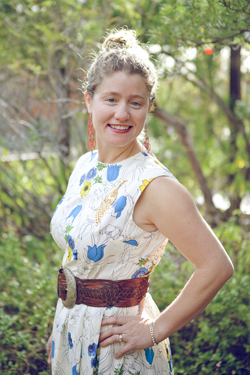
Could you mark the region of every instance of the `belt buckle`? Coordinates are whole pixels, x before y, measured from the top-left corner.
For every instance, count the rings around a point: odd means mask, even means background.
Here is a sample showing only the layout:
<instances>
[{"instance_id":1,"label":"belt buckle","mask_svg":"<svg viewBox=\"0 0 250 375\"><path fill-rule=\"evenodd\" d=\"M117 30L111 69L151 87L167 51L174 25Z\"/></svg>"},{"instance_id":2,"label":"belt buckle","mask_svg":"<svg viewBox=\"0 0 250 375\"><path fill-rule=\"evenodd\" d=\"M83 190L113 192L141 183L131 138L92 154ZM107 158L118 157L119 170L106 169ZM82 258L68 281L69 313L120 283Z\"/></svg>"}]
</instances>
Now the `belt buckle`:
<instances>
[{"instance_id":1,"label":"belt buckle","mask_svg":"<svg viewBox=\"0 0 250 375\"><path fill-rule=\"evenodd\" d=\"M67 308L69 309L73 308L76 302L77 295L76 290L76 282L75 277L71 270L68 268L63 268L63 270L62 270L66 278L67 288L67 293L66 300L64 301L62 300L63 305Z\"/></svg>"}]
</instances>

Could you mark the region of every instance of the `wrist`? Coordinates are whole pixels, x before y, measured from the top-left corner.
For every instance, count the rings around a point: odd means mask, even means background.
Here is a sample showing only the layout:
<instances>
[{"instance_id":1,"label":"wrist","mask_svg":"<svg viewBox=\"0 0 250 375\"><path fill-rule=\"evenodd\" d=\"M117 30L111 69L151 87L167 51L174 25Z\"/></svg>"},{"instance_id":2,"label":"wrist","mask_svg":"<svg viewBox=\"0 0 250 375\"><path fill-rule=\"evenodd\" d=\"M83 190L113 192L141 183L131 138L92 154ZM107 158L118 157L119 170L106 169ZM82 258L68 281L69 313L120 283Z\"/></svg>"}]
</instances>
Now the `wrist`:
<instances>
[{"instance_id":1,"label":"wrist","mask_svg":"<svg viewBox=\"0 0 250 375\"><path fill-rule=\"evenodd\" d=\"M155 320L150 320L149 324L149 328L151 336L151 341L152 339L153 346L157 346L158 345L158 341L157 343L155 336L155 332L154 328Z\"/></svg>"}]
</instances>

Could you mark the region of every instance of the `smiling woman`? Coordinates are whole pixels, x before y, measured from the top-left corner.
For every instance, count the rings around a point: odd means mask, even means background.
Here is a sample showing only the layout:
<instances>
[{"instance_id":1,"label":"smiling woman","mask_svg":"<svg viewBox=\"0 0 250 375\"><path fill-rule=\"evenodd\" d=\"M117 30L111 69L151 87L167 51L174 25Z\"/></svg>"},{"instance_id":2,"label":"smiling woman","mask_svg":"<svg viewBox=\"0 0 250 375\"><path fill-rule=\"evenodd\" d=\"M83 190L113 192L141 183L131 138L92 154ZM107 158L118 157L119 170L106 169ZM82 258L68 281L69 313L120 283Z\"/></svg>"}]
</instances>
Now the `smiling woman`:
<instances>
[{"instance_id":1,"label":"smiling woman","mask_svg":"<svg viewBox=\"0 0 250 375\"><path fill-rule=\"evenodd\" d=\"M105 163L111 163L117 160L117 147L122 155L122 160L127 155L141 151L141 146L137 139L143 128L147 114L151 108L150 97L148 90L143 77L138 74L129 74L121 71L105 77L96 89L95 94L92 99L86 91L85 95L86 103L89 112L92 116L93 124L95 131L98 148L98 152L99 160ZM111 87L113 91L108 91Z\"/></svg>"},{"instance_id":2,"label":"smiling woman","mask_svg":"<svg viewBox=\"0 0 250 375\"><path fill-rule=\"evenodd\" d=\"M169 336L178 330L200 313L232 274L233 267L223 247L198 212L189 194L166 167L160 163L150 151L148 136L143 146L138 139L153 103L157 81L155 69L149 58L148 52L140 46L133 31L123 30L114 30L106 38L87 75L85 98L89 114L88 128L90 152L80 157L70 178L67 190L52 219L51 225L53 238L64 251L64 255L58 279L58 301L52 334L47 345L49 360L52 365L52 374L97 375L169 375L173 373ZM161 314L147 291L150 274L160 261L168 239L195 266L195 271L177 298ZM99 150L94 150L94 133Z\"/></svg>"}]
</instances>

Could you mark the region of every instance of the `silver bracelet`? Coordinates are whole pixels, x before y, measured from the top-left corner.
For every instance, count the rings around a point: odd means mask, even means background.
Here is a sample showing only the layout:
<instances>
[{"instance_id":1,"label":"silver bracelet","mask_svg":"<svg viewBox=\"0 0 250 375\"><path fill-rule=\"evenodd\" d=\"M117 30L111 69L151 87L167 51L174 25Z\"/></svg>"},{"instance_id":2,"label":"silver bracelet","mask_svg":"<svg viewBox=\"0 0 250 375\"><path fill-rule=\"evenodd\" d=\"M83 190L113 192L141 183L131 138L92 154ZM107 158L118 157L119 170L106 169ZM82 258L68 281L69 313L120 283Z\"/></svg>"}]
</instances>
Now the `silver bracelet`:
<instances>
[{"instance_id":1,"label":"silver bracelet","mask_svg":"<svg viewBox=\"0 0 250 375\"><path fill-rule=\"evenodd\" d=\"M154 346L157 346L158 345L155 340L154 332L153 327L153 321L151 320L149 324L149 327L152 341Z\"/></svg>"}]
</instances>

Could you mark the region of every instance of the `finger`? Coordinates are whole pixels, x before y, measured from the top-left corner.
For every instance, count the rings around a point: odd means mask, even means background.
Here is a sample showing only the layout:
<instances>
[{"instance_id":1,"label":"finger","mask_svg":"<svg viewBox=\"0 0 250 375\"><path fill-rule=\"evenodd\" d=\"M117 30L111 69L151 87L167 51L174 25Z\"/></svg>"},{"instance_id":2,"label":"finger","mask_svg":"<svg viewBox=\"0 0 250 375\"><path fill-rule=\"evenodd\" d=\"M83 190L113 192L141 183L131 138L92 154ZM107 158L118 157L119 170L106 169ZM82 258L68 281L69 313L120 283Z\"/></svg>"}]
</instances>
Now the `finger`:
<instances>
[{"instance_id":1,"label":"finger","mask_svg":"<svg viewBox=\"0 0 250 375\"><path fill-rule=\"evenodd\" d=\"M48 356L48 363L51 364L52 356L52 350L51 346L51 345L47 347L49 348L46 347L47 352Z\"/></svg>"},{"instance_id":2,"label":"finger","mask_svg":"<svg viewBox=\"0 0 250 375\"><path fill-rule=\"evenodd\" d=\"M115 359L119 359L129 352L130 351L132 350L130 346L128 344L124 345L117 353L115 353L114 357Z\"/></svg>"},{"instance_id":3,"label":"finger","mask_svg":"<svg viewBox=\"0 0 250 375\"><path fill-rule=\"evenodd\" d=\"M51 344L47 344L46 347L47 354L49 355L51 351Z\"/></svg>"},{"instance_id":4,"label":"finger","mask_svg":"<svg viewBox=\"0 0 250 375\"><path fill-rule=\"evenodd\" d=\"M107 338L101 342L99 340L99 346L103 348L118 342L123 342L121 341L120 340L120 334L115 334L117 335L113 335Z\"/></svg>"},{"instance_id":5,"label":"finger","mask_svg":"<svg viewBox=\"0 0 250 375\"><path fill-rule=\"evenodd\" d=\"M127 320L127 318L115 316L113 317L107 317L106 319L106 317L102 319L102 323L101 324L102 326L111 325L122 325L126 324Z\"/></svg>"},{"instance_id":6,"label":"finger","mask_svg":"<svg viewBox=\"0 0 250 375\"><path fill-rule=\"evenodd\" d=\"M51 364L52 360L51 355L49 355L48 360L48 364Z\"/></svg>"},{"instance_id":7,"label":"finger","mask_svg":"<svg viewBox=\"0 0 250 375\"><path fill-rule=\"evenodd\" d=\"M99 338L99 342L100 342L106 339L111 336L116 335L118 335L122 333L120 327L112 327L108 329L100 334Z\"/></svg>"}]
</instances>

